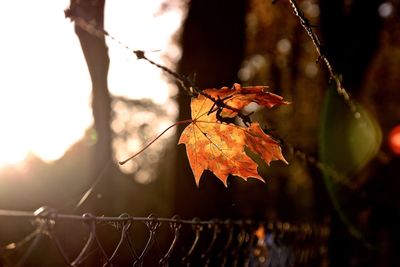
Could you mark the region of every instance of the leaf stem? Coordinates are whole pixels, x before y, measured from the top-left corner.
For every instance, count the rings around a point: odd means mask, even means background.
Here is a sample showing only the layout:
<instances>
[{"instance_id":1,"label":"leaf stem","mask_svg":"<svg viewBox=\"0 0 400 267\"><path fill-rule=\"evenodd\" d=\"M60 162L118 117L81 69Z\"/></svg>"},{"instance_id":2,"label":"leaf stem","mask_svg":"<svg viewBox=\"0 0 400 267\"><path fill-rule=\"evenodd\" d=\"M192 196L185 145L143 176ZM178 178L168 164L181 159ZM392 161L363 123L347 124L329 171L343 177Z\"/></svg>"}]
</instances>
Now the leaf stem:
<instances>
[{"instance_id":1,"label":"leaf stem","mask_svg":"<svg viewBox=\"0 0 400 267\"><path fill-rule=\"evenodd\" d=\"M164 134L170 129L178 125L194 122L193 121L192 119L187 119L189 120L185 120L176 122L168 127L157 136L151 141L146 145L139 151L130 157L122 161L119 161L119 165L123 165L130 160L134 158L140 154L150 146L156 141Z\"/></svg>"}]
</instances>

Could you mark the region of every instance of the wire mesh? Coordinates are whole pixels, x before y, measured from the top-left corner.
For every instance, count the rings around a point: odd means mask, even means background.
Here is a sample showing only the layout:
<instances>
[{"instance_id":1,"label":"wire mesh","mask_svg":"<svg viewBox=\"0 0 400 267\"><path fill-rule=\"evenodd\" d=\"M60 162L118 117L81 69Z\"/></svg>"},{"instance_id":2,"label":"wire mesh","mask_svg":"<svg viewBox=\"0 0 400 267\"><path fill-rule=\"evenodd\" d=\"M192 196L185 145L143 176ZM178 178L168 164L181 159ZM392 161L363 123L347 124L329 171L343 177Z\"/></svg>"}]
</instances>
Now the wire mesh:
<instances>
[{"instance_id":1,"label":"wire mesh","mask_svg":"<svg viewBox=\"0 0 400 267\"><path fill-rule=\"evenodd\" d=\"M177 216L170 218L160 218L154 215L146 217L136 217L125 214L116 217L98 216L88 213L81 215L63 214L47 207L42 207L34 212L0 210L0 216L3 222L12 218L30 223L31 232L19 241L1 240L0 257L0 266L123 266L131 265L136 266L321 266L327 257L326 252L329 229L326 225L300 224L245 220L201 220L197 218L190 220L185 220Z\"/></svg>"}]
</instances>

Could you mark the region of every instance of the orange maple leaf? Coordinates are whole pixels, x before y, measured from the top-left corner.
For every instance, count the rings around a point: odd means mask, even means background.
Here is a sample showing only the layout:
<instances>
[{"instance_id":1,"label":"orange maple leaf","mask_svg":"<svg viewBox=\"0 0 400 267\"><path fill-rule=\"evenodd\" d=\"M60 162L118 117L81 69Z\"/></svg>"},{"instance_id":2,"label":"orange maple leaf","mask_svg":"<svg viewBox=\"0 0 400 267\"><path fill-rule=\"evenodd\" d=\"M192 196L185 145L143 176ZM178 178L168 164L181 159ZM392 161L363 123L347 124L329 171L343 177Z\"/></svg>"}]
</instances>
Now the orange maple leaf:
<instances>
[{"instance_id":1,"label":"orange maple leaf","mask_svg":"<svg viewBox=\"0 0 400 267\"><path fill-rule=\"evenodd\" d=\"M287 163L281 152L281 149L278 142L263 132L258 123L251 123L249 127L243 127L233 124L228 124L217 121L215 112L209 112L215 103L203 95L199 95L197 98L193 98L191 102L192 122L185 128L180 137L179 144L185 144L190 165L193 171L197 187L199 184L200 178L204 170L211 170L227 187L227 178L229 174L241 177L246 180L251 177L263 180L257 171L257 165L245 152L245 147L257 154L269 165L272 160L280 160ZM256 96L262 94L260 90L265 87L251 87L248 94L241 94L239 90L249 90L236 85L234 93L224 88L221 90L212 89L204 90L208 95L214 97L232 95L229 99L229 105L239 110L251 102L259 102L266 106L272 107L276 104L285 104L281 97L279 103L274 102L275 96L271 103ZM235 116L234 111L223 108L222 111L226 116ZM255 95L255 98L249 99Z\"/></svg>"},{"instance_id":2,"label":"orange maple leaf","mask_svg":"<svg viewBox=\"0 0 400 267\"><path fill-rule=\"evenodd\" d=\"M224 104L229 106L232 109L223 108L221 115L222 117L231 118L237 115L239 110L241 110L246 106L252 102L256 103L259 105L264 106L270 108L277 105L289 104L289 102L283 100L283 97L266 91L268 88L268 86L257 86L243 87L239 84L235 83L232 88L224 87L220 89L207 89L202 92L212 97L213 99L223 101Z\"/></svg>"}]
</instances>

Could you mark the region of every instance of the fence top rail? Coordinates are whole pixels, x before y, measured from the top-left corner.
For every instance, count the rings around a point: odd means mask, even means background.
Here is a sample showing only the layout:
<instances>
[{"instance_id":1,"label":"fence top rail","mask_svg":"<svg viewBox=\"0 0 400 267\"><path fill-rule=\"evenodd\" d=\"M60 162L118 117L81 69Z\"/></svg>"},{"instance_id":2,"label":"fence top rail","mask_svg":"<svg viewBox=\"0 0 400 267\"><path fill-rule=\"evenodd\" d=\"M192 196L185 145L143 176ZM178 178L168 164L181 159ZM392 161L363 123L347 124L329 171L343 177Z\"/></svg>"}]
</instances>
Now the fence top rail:
<instances>
[{"instance_id":1,"label":"fence top rail","mask_svg":"<svg viewBox=\"0 0 400 267\"><path fill-rule=\"evenodd\" d=\"M191 220L185 219L180 219L179 215L171 218L164 218L151 215L147 217L143 217L131 216L125 213L117 217L111 216L96 216L90 213L86 213L82 215L68 214L59 213L55 210L50 208L45 207L41 207L35 211L30 211L10 210L0 209L0 217L22 217L30 219L40 218L45 219L54 219L77 220L84 221L88 220L92 220L98 222L115 222L134 221L138 221L149 222L154 221L170 223L175 222L185 224L201 224L205 225L214 224L233 224L242 225L244 224L251 225L257 222L251 220L220 220L216 219L212 220L201 220L197 218Z\"/></svg>"},{"instance_id":2,"label":"fence top rail","mask_svg":"<svg viewBox=\"0 0 400 267\"><path fill-rule=\"evenodd\" d=\"M303 223L273 222L258 220L259 221L247 219L240 220L224 219L200 220L199 218L187 219L181 219L177 214L171 218L158 217L152 214L147 217L130 216L129 214L125 213L118 216L96 216L90 213L86 213L82 215L58 213L56 210L48 207L41 207L34 211L25 211L0 209L0 217L17 217L29 219L58 220L70 220L86 222L107 223L142 222L173 223L195 225L219 225L228 227L230 226L253 227L257 228L260 224L268 225L268 228L272 228L286 230L306 230L304 231L327 228L327 226L323 224L313 223Z\"/></svg>"}]
</instances>

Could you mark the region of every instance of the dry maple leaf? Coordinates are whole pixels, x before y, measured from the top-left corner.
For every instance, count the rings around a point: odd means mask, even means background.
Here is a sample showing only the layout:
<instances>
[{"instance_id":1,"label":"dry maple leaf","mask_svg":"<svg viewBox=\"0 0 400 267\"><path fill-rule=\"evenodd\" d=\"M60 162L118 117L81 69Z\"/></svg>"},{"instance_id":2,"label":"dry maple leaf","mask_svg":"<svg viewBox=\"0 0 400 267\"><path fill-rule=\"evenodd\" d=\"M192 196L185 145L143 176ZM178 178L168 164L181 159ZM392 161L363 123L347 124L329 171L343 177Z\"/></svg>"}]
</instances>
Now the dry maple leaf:
<instances>
[{"instance_id":1,"label":"dry maple leaf","mask_svg":"<svg viewBox=\"0 0 400 267\"><path fill-rule=\"evenodd\" d=\"M257 154L268 164L274 160L280 160L287 163L281 152L281 149L278 142L263 132L258 123L253 123L248 127L243 127L233 124L222 123L217 120L215 112L210 112L215 103L203 95L199 95L197 98L193 98L191 102L192 121L183 131L178 144L185 144L188 158L198 187L200 178L204 170L211 170L227 187L227 178L229 174L241 177L246 180L250 177L252 177L262 180L257 171L257 165L245 152L245 147ZM262 105L271 107L277 104L285 104L281 97L279 103L274 102L275 97L272 98L271 103L267 103L268 101L257 97L263 87L252 87L248 94L243 94L237 93L237 90L245 90L239 86L235 86L235 92L229 92L230 99L229 105L235 108L240 109L251 102L261 101ZM204 91L212 97L219 96L227 96L230 89L223 88L221 94L214 89L209 89ZM230 110L225 113L230 116L235 116ZM223 108L222 112L228 109Z\"/></svg>"},{"instance_id":2,"label":"dry maple leaf","mask_svg":"<svg viewBox=\"0 0 400 267\"><path fill-rule=\"evenodd\" d=\"M235 117L238 113L237 111L242 109L250 103L253 102L266 107L271 108L276 105L289 104L289 102L283 100L281 96L266 91L267 86L257 86L243 87L239 84L235 83L232 88L224 87L220 89L207 89L203 91L206 94L213 98L213 99L223 101L223 104L227 105L231 108L223 108L223 109L220 115L226 118L230 118Z\"/></svg>"}]
</instances>

